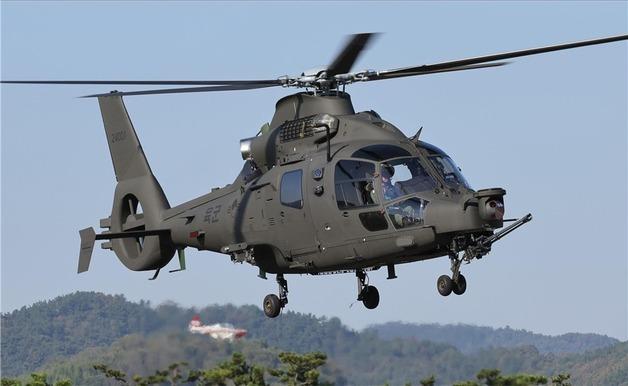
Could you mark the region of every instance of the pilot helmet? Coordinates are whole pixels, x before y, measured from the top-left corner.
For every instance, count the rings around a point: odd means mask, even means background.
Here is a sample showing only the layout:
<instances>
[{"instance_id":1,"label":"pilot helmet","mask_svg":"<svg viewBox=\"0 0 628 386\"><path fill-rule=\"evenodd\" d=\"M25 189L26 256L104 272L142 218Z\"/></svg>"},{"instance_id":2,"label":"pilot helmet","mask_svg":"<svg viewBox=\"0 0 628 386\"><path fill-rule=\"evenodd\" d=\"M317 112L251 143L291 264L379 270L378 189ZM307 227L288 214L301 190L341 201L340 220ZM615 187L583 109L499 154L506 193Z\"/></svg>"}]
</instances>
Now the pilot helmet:
<instances>
[{"instance_id":1,"label":"pilot helmet","mask_svg":"<svg viewBox=\"0 0 628 386\"><path fill-rule=\"evenodd\" d=\"M392 177L394 175L395 171L394 167L388 164L382 164L382 175L383 175L388 178Z\"/></svg>"}]
</instances>

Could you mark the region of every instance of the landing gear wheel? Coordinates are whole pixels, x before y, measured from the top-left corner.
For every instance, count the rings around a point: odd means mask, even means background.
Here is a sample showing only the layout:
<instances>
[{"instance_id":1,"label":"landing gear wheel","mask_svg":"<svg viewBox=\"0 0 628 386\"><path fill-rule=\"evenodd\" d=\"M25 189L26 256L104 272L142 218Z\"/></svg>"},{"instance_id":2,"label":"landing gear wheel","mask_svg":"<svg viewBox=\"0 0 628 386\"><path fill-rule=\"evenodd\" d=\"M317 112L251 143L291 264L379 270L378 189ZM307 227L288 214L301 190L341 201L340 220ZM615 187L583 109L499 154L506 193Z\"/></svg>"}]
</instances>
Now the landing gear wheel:
<instances>
[{"instance_id":1,"label":"landing gear wheel","mask_svg":"<svg viewBox=\"0 0 628 386\"><path fill-rule=\"evenodd\" d=\"M281 302L278 296L274 294L268 294L264 299L263 304L263 308L264 312L267 317L274 318L278 316L280 312L282 307Z\"/></svg>"},{"instance_id":2,"label":"landing gear wheel","mask_svg":"<svg viewBox=\"0 0 628 386\"><path fill-rule=\"evenodd\" d=\"M453 282L453 287L452 289L454 294L459 295L461 295L465 293L467 286L466 280L464 276L460 274L459 273L457 281Z\"/></svg>"},{"instance_id":3,"label":"landing gear wheel","mask_svg":"<svg viewBox=\"0 0 628 386\"><path fill-rule=\"evenodd\" d=\"M452 290L453 290L454 284L452 280L449 276L445 275L442 275L438 278L437 283L437 289L439 293L443 296L447 296L451 294Z\"/></svg>"},{"instance_id":4,"label":"landing gear wheel","mask_svg":"<svg viewBox=\"0 0 628 386\"><path fill-rule=\"evenodd\" d=\"M281 310L288 302L287 294L288 292L288 288L287 281L284 279L283 274L277 274L276 278L279 288L279 296L272 294L267 295L264 299L263 304L263 309L266 316L270 318L275 318L280 314Z\"/></svg>"},{"instance_id":5,"label":"landing gear wheel","mask_svg":"<svg viewBox=\"0 0 628 386\"><path fill-rule=\"evenodd\" d=\"M374 309L378 306L380 298L379 293L376 287L368 285L364 288L361 295L362 301L364 305L367 309Z\"/></svg>"}]
</instances>

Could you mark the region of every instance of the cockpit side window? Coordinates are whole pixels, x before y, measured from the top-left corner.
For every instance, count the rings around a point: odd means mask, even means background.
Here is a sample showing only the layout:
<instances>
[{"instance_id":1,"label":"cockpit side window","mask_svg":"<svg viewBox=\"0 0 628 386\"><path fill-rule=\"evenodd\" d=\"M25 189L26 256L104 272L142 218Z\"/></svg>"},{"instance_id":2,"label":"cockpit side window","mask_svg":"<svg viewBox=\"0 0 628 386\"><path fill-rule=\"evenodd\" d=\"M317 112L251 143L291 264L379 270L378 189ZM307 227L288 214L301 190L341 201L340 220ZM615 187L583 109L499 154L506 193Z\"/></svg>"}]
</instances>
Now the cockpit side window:
<instances>
[{"instance_id":1,"label":"cockpit side window","mask_svg":"<svg viewBox=\"0 0 628 386\"><path fill-rule=\"evenodd\" d=\"M410 157L411 155L408 151L404 149L397 146L380 144L382 145L373 145L365 147L355 152L352 156L354 158L362 158L371 160L376 161L381 161L394 158L405 157Z\"/></svg>"},{"instance_id":2,"label":"cockpit side window","mask_svg":"<svg viewBox=\"0 0 628 386\"><path fill-rule=\"evenodd\" d=\"M375 175L375 164L370 162L354 160L341 160L336 164L335 171L335 192L337 204L339 209L347 209L370 206L376 204L373 180Z\"/></svg>"},{"instance_id":3,"label":"cockpit side window","mask_svg":"<svg viewBox=\"0 0 628 386\"><path fill-rule=\"evenodd\" d=\"M303 173L301 169L287 172L282 176L280 188L280 200L283 205L299 209L303 208L302 183L302 175Z\"/></svg>"},{"instance_id":4,"label":"cockpit side window","mask_svg":"<svg viewBox=\"0 0 628 386\"><path fill-rule=\"evenodd\" d=\"M423 199L416 197L411 197L411 198L393 203L386 208L386 211L391 221L396 229L406 228L412 226L423 225L425 209L429 202Z\"/></svg>"},{"instance_id":5,"label":"cockpit side window","mask_svg":"<svg viewBox=\"0 0 628 386\"><path fill-rule=\"evenodd\" d=\"M381 183L383 196L386 201L393 200L399 197L426 191L433 190L436 186L436 182L432 176L426 171L418 157L405 158L389 160L381 164Z\"/></svg>"}]
</instances>

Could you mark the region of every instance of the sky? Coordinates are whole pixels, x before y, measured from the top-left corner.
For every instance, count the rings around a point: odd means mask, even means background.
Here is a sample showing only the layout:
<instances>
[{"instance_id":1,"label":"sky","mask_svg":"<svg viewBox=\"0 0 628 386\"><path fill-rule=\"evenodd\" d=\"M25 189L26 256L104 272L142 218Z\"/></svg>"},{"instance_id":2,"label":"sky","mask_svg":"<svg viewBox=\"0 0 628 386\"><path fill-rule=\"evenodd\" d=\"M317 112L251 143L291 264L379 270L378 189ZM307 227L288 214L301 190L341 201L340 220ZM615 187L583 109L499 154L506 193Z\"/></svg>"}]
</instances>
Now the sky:
<instances>
[{"instance_id":1,"label":"sky","mask_svg":"<svg viewBox=\"0 0 628 386\"><path fill-rule=\"evenodd\" d=\"M380 291L381 303L375 311L355 303L356 285L353 274L326 276L288 276L290 302L286 309L340 319L356 330L380 322L458 323L517 328L547 334L589 331L628 340L628 162L627 158L628 44L623 42L514 59L509 66L359 84L349 87L356 111L373 110L411 136L423 125L422 139L444 149L457 162L474 188L505 187L507 218L533 213L534 220L496 244L490 255L462 268L469 286L465 295L443 298L436 292L436 278L450 270L447 257L398 266L396 280L386 280L385 268L369 275ZM329 63L349 33L382 32L353 69L389 69L628 33L627 2L350 2L295 3L287 2L32 2L1 2L1 79L139 79L272 79ZM111 210L115 181L96 100L75 97L112 90L114 86L37 86L1 85L1 311L5 312L74 291L100 291L158 304L169 299L188 307L227 303L260 305L265 294L277 292L275 280L259 280L255 266L233 264L227 255L186 250L188 270L147 280L153 273L128 271L111 252L96 247L89 272L76 275L80 228L97 225ZM127 97L125 101L149 161L172 206L232 182L242 166L238 140L252 136L272 117L275 101L295 90L278 88L238 92Z\"/></svg>"}]
</instances>

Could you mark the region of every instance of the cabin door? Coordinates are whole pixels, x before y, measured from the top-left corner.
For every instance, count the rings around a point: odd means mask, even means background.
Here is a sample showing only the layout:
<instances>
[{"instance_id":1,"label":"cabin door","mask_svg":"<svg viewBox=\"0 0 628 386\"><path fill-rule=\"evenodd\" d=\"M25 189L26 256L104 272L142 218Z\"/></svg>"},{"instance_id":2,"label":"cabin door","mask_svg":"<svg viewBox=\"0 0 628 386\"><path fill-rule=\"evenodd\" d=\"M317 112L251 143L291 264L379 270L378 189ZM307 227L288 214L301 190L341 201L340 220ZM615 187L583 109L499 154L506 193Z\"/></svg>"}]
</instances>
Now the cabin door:
<instances>
[{"instance_id":1,"label":"cabin door","mask_svg":"<svg viewBox=\"0 0 628 386\"><path fill-rule=\"evenodd\" d=\"M304 267L310 264L318 250L313 232L309 206L307 201L310 196L306 189L305 177L308 171L304 162L282 168L279 178L278 200L275 207L277 224L281 231L274 235L291 267L296 268Z\"/></svg>"}]
</instances>

